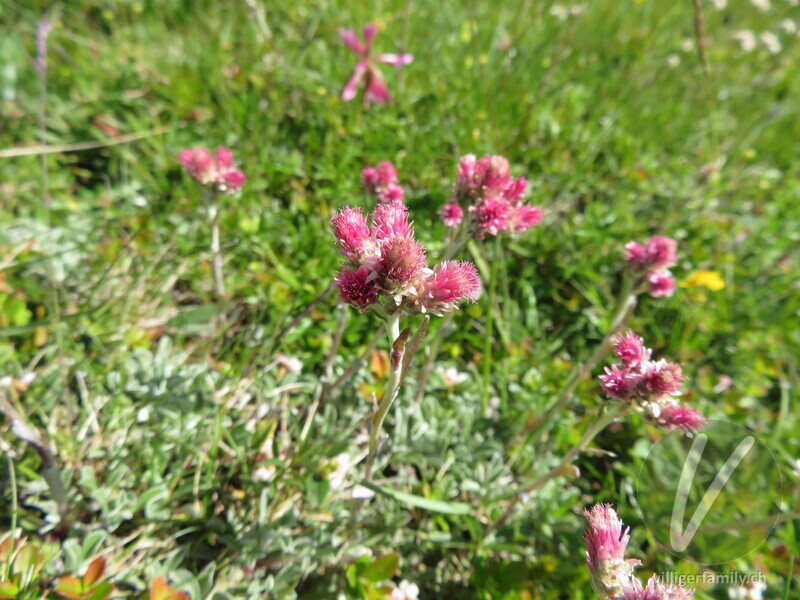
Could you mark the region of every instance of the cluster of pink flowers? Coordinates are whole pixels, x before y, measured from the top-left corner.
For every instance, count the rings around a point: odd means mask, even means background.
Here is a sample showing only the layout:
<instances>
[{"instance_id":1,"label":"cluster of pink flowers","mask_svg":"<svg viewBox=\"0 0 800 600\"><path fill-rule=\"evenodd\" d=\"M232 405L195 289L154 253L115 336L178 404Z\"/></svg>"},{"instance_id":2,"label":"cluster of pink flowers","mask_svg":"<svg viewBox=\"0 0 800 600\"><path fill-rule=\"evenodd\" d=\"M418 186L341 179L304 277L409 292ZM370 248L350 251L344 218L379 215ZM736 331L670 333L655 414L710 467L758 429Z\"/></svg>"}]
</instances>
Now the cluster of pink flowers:
<instances>
[{"instance_id":1,"label":"cluster of pink flowers","mask_svg":"<svg viewBox=\"0 0 800 600\"><path fill-rule=\"evenodd\" d=\"M479 160L473 155L466 155L461 158L459 162L456 182L451 200L438 212L447 227L458 227L466 216L471 219L470 230L473 236L482 239L487 233L494 236L503 232L512 234L521 233L541 222L542 218L541 210L537 207L525 203L522 199L528 183L524 177L515 178L511 176L509 161L503 157L487 155Z\"/></svg>"},{"instance_id":2,"label":"cluster of pink flowers","mask_svg":"<svg viewBox=\"0 0 800 600\"><path fill-rule=\"evenodd\" d=\"M656 423L671 430L677 428L685 432L698 431L704 424L705 419L699 411L680 405L677 399L684 378L680 365L665 360L651 361L652 351L644 346L643 339L629 331L615 339L615 353L621 362L605 368L606 374L599 376L602 388L609 397L633 404L645 410L647 415Z\"/></svg>"},{"instance_id":3,"label":"cluster of pink flowers","mask_svg":"<svg viewBox=\"0 0 800 600\"><path fill-rule=\"evenodd\" d=\"M650 294L654 297L671 296L674 292L676 286L674 277L668 269L677 263L677 243L674 239L664 236L653 236L644 244L632 241L625 245L624 253L625 259L636 274L643 275L645 283Z\"/></svg>"},{"instance_id":4,"label":"cluster of pink flowers","mask_svg":"<svg viewBox=\"0 0 800 600\"><path fill-rule=\"evenodd\" d=\"M589 524L584 538L587 545L587 564L591 573L593 586L599 595L606 600L688 600L694 597L694 589L660 583L656 576L652 576L644 587L633 572L634 568L642 563L635 559L625 559L625 552L630 539L629 531L609 504L598 504L584 512Z\"/></svg>"},{"instance_id":5,"label":"cluster of pink flowers","mask_svg":"<svg viewBox=\"0 0 800 600\"><path fill-rule=\"evenodd\" d=\"M464 300L476 301L480 294L481 287L477 270L470 262L446 261L437 265L432 270L428 267L425 248L414 237L413 227L409 220L407 207L400 201L378 203L370 217L370 224L359 208L346 207L336 213L331 220L333 233L342 254L348 258L335 278L341 299L362 311L373 308L386 315L401 311L409 314L430 313L439 314L450 311ZM382 295L387 298L381 303Z\"/></svg>"},{"instance_id":6,"label":"cluster of pink flowers","mask_svg":"<svg viewBox=\"0 0 800 600\"><path fill-rule=\"evenodd\" d=\"M235 168L232 153L227 147L218 147L215 154L204 148L199 147L182 151L177 157L188 174L202 185L211 186L218 191L231 194L242 188L246 180L245 175L239 170Z\"/></svg>"},{"instance_id":7,"label":"cluster of pink flowers","mask_svg":"<svg viewBox=\"0 0 800 600\"><path fill-rule=\"evenodd\" d=\"M404 190L399 184L397 172L393 164L387 161L383 161L375 167L368 167L363 169L362 174L362 183L367 192L372 195L380 202L389 203L404 200Z\"/></svg>"},{"instance_id":8,"label":"cluster of pink flowers","mask_svg":"<svg viewBox=\"0 0 800 600\"><path fill-rule=\"evenodd\" d=\"M341 94L342 100L349 101L355 98L359 86L363 81L364 87L364 104L368 105L372 102L380 104L392 102L392 100L376 62L399 67L410 64L413 60L413 54L382 54L372 58L372 43L378 29L374 24L363 27L363 44L358 38L354 29L343 29L339 31L341 38L347 47L357 55L359 59L352 75L346 84Z\"/></svg>"}]
</instances>

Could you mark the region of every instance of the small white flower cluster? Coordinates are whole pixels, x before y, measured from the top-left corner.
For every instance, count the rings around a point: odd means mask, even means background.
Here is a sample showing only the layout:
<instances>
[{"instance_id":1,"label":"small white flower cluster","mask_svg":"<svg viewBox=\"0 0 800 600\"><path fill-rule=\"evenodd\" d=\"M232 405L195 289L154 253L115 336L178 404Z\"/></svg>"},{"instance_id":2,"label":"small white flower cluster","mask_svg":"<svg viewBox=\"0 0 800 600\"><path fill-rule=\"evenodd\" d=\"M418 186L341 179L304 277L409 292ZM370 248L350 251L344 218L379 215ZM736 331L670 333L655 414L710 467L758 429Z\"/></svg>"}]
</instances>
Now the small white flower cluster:
<instances>
[{"instance_id":1,"label":"small white flower cluster","mask_svg":"<svg viewBox=\"0 0 800 600\"><path fill-rule=\"evenodd\" d=\"M739 30L733 34L732 39L738 43L742 51L748 53L754 51L757 47L759 42L772 54L776 54L780 53L783 47L777 35L769 31L765 31L758 35L749 30ZM785 29L794 25L794 21L786 20L790 22L781 25Z\"/></svg>"},{"instance_id":2,"label":"small white flower cluster","mask_svg":"<svg viewBox=\"0 0 800 600\"><path fill-rule=\"evenodd\" d=\"M567 6L559 4L554 4L550 9L549 14L559 20L563 22L572 17L577 17L583 14L583 7L580 5L571 5Z\"/></svg>"}]
</instances>

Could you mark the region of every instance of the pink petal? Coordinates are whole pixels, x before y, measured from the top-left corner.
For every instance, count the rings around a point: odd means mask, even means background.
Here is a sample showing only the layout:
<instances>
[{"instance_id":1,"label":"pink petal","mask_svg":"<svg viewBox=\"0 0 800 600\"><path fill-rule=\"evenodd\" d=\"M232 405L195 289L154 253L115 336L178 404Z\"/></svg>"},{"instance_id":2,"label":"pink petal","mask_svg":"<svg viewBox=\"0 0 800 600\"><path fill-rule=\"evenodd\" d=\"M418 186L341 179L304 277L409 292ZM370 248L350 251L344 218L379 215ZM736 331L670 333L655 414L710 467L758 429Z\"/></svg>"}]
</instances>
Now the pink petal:
<instances>
[{"instance_id":1,"label":"pink petal","mask_svg":"<svg viewBox=\"0 0 800 600\"><path fill-rule=\"evenodd\" d=\"M216 153L216 159L217 167L222 169L230 167L233 163L233 158L231 150L226 147L222 146L217 148Z\"/></svg>"},{"instance_id":2,"label":"pink petal","mask_svg":"<svg viewBox=\"0 0 800 600\"><path fill-rule=\"evenodd\" d=\"M246 181L245 175L241 171L233 169L223 174L220 178L223 190L230 194L242 188Z\"/></svg>"},{"instance_id":3,"label":"pink petal","mask_svg":"<svg viewBox=\"0 0 800 600\"><path fill-rule=\"evenodd\" d=\"M357 64L351 77L346 84L341 94L342 99L345 101L351 101L356 95L358 86L359 86L367 72L367 65L365 61L360 61Z\"/></svg>"},{"instance_id":4,"label":"pink petal","mask_svg":"<svg viewBox=\"0 0 800 600\"><path fill-rule=\"evenodd\" d=\"M378 30L377 26L373 24L369 24L364 27L363 31L363 35L365 42L367 53L371 48L372 42Z\"/></svg>"},{"instance_id":5,"label":"pink petal","mask_svg":"<svg viewBox=\"0 0 800 600\"><path fill-rule=\"evenodd\" d=\"M340 29L339 33L342 40L352 51L360 55L364 53L364 48L359 41L356 35L355 30L351 29Z\"/></svg>"},{"instance_id":6,"label":"pink petal","mask_svg":"<svg viewBox=\"0 0 800 600\"><path fill-rule=\"evenodd\" d=\"M367 84L365 91L364 100L365 106L372 102L382 104L392 102L392 99L380 73L377 69L371 68L369 72Z\"/></svg>"},{"instance_id":7,"label":"pink petal","mask_svg":"<svg viewBox=\"0 0 800 600\"><path fill-rule=\"evenodd\" d=\"M397 67L408 65L413 62L413 54L393 54L392 53L379 55L376 59L377 61L386 64Z\"/></svg>"}]
</instances>

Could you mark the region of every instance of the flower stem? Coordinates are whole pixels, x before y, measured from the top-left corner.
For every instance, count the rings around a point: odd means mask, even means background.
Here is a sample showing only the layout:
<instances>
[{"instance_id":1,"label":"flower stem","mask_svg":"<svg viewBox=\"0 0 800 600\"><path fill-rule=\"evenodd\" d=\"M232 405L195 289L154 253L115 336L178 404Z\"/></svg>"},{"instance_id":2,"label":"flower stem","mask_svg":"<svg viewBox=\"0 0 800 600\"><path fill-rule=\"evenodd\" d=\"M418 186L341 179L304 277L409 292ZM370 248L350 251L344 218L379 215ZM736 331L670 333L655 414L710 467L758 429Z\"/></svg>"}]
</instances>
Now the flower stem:
<instances>
[{"instance_id":1,"label":"flower stem","mask_svg":"<svg viewBox=\"0 0 800 600\"><path fill-rule=\"evenodd\" d=\"M494 260L489 260L488 253L486 253L487 260L490 264L489 307L487 314L487 320L484 344L483 369L483 387L481 401L481 417L486 418L489 412L489 404L492 361L492 341L494 321L495 301L495 295L497 280L497 264L500 259L501 246L499 235L495 239L495 253Z\"/></svg>"},{"instance_id":2,"label":"flower stem","mask_svg":"<svg viewBox=\"0 0 800 600\"><path fill-rule=\"evenodd\" d=\"M223 272L223 259L220 245L219 214L216 202L216 194L212 193L208 195L207 209L211 228L211 242L210 247L212 255L213 272L215 291L218 299L222 300L225 296L225 290Z\"/></svg>"},{"instance_id":3,"label":"flower stem","mask_svg":"<svg viewBox=\"0 0 800 600\"><path fill-rule=\"evenodd\" d=\"M517 492L506 510L500 518L491 524L487 530L486 535L498 529L510 518L523 495L528 494L540 488L548 482L557 477L567 473L567 469L579 456L599 433L615 420L625 414L627 408L619 406L607 411L601 411L587 427L580 439L561 459L557 464L546 473L536 478Z\"/></svg>"},{"instance_id":4,"label":"flower stem","mask_svg":"<svg viewBox=\"0 0 800 600\"><path fill-rule=\"evenodd\" d=\"M588 376L597 365L608 353L611 347L611 340L625 324L636 305L637 287L631 277L625 277L621 293L609 328L604 337L589 359L572 372L566 384L557 395L555 400L535 422L524 431L525 438L518 447L517 452L530 443L534 437L541 437L555 422L554 416L559 412L570 402L579 383Z\"/></svg>"},{"instance_id":5,"label":"flower stem","mask_svg":"<svg viewBox=\"0 0 800 600\"><path fill-rule=\"evenodd\" d=\"M365 462L364 482L371 482L374 461L378 449L380 432L386 416L399 391L402 369L402 358L396 362L393 355L394 345L400 334L400 313L395 313L387 316L384 322L389 340L390 366L388 379L381 399L376 408L370 423L370 431L367 456ZM353 527L357 521L358 513L366 500L357 500L351 516L351 523Z\"/></svg>"}]
</instances>

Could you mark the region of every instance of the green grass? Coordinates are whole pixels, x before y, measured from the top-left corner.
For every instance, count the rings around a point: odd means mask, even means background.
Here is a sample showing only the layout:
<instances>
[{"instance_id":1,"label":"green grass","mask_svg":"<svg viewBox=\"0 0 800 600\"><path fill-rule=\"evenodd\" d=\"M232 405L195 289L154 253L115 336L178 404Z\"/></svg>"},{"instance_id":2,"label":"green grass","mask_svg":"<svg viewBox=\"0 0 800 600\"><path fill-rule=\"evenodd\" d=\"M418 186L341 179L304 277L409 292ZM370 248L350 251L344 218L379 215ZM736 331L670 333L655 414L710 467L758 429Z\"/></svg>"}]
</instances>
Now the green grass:
<instances>
[{"instance_id":1,"label":"green grass","mask_svg":"<svg viewBox=\"0 0 800 600\"><path fill-rule=\"evenodd\" d=\"M579 437L578 425L603 401L593 378L578 386L578 399L556 421L547 455L513 443L604 335L620 284L622 244L660 233L680 240L679 280L700 269L721 273L725 289L682 288L670 299L643 298L630 323L658 354L684 363L687 400L707 414L747 426L769 444L782 470L785 506L796 504L800 421L793 400L798 375L800 139L798 41L777 25L798 12L781 0L764 14L743 0L719 12L703 1L710 77L705 74L695 49L692 2L592 0L580 16L558 21L545 1L376 3L371 10L353 2L258 2L272 36L264 39L244 1L71 0L62 4L49 43L46 103L47 144L105 140L111 126L123 134L160 131L134 142L85 151L48 153L46 190L39 156L0 157L0 374L34 381L5 392L33 426L49 439L64 477L74 522L69 538L54 547L65 572L80 571L102 552L119 595L131 595L161 574L196 598L336 597L360 553L400 553L399 578L413 580L426 598L593 598L584 559L582 508L596 501L613 502L634 530L633 551L653 572L696 570L657 548L630 499L638 467L658 432L635 418L600 435L595 445L615 453L579 459L580 479L555 481L526 502L496 534L484 539L485 526L502 514L521 474L553 464ZM329 284L340 261L327 228L330 214L347 203L370 207L359 183L361 168L388 159L397 165L419 236L433 258L440 254L445 233L436 212L449 195L457 159L461 154L504 154L530 181L528 198L545 212L543 225L514 240L472 246L462 257L482 259L497 275L489 388L483 386L489 294L457 314L435 364L468 372L470 380L450 391L436 371L419 403L416 383L439 318L386 424L390 435L375 483L400 493L471 506L469 514L440 514L381 493L361 511L359 527L351 527L351 502L328 484L335 457L364 447L365 389L382 383L380 368L363 367L321 406L306 444L297 441L333 344L339 312L330 297L284 337L278 332ZM31 62L36 26L49 2L0 2L0 149L39 144L40 86ZM206 225L198 192L174 158L185 146L229 144L249 180L241 195L223 199L221 223L228 294L225 325L217 322ZM336 32L375 19L384 27L374 42L379 52L414 52L415 62L402 69L383 68L395 104L367 109L337 97L355 62ZM30 540L51 532L54 504L41 476L39 455L19 442L4 421L0 439L14 466L20 506L12 511L10 467L3 465L2 528L16 524ZM770 595L792 597L790 556L797 555L796 520L777 528L757 551L730 567L745 572L766 569ZM379 321L346 308L343 338L330 367L335 377L365 348ZM784 49L744 53L730 36L739 29L777 32ZM281 353L302 359L303 371L294 375L273 363ZM699 598L728 598L720 586L699 591ZM253 478L259 467L276 468L270 482ZM485 395L493 409L491 419L478 416ZM54 561L43 577L48 582L62 572ZM732 385L720 392L719 377L731 377Z\"/></svg>"}]
</instances>

